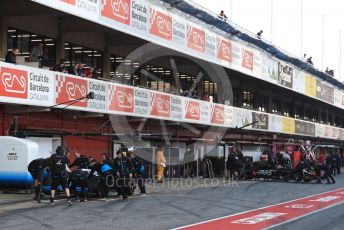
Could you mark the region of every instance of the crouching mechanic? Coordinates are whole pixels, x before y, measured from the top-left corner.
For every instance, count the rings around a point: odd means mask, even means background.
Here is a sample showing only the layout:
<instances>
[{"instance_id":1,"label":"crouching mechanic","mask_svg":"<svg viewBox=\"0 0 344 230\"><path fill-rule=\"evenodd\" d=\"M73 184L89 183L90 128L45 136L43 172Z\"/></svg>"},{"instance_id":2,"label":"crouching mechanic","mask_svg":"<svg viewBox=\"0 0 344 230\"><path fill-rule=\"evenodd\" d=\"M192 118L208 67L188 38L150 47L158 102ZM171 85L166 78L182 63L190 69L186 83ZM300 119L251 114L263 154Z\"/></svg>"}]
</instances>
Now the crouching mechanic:
<instances>
[{"instance_id":1,"label":"crouching mechanic","mask_svg":"<svg viewBox=\"0 0 344 230\"><path fill-rule=\"evenodd\" d=\"M80 187L80 193L82 197L81 202L87 202L86 191L87 188L88 190L88 173L84 171L80 168L77 168L71 173L70 177L71 185L72 190L73 188L74 194L78 194L77 187Z\"/></svg>"},{"instance_id":2,"label":"crouching mechanic","mask_svg":"<svg viewBox=\"0 0 344 230\"><path fill-rule=\"evenodd\" d=\"M109 191L109 186L107 185L111 184L112 181L109 180L113 179L112 172L112 168L108 164L104 162L98 163L94 160L92 160L90 164L91 171L88 177L90 180L93 175L95 171L96 172L99 174L100 178L99 184L100 188L101 198L106 201Z\"/></svg>"},{"instance_id":3,"label":"crouching mechanic","mask_svg":"<svg viewBox=\"0 0 344 230\"><path fill-rule=\"evenodd\" d=\"M133 176L137 183L140 189L140 195L145 195L146 193L145 185L144 172L145 168L143 163L141 159L138 158L134 152L129 152L130 159L133 167Z\"/></svg>"},{"instance_id":4,"label":"crouching mechanic","mask_svg":"<svg viewBox=\"0 0 344 230\"><path fill-rule=\"evenodd\" d=\"M48 162L52 176L51 188L51 192L50 203L54 205L54 202L55 192L59 184L60 185L61 185L65 191L67 198L68 205L72 205L72 203L70 199L70 192L68 186L68 178L67 165L69 164L69 160L67 156L66 155L68 152L66 147L64 146L58 146L56 150L56 153L51 156L48 161Z\"/></svg>"},{"instance_id":5,"label":"crouching mechanic","mask_svg":"<svg viewBox=\"0 0 344 230\"><path fill-rule=\"evenodd\" d=\"M47 165L47 163L46 159L40 158L38 159L32 160L28 166L28 170L32 176L34 180L34 185L35 195L34 199L37 200L39 199L40 187L41 187L42 179L42 174L44 169Z\"/></svg>"}]
</instances>

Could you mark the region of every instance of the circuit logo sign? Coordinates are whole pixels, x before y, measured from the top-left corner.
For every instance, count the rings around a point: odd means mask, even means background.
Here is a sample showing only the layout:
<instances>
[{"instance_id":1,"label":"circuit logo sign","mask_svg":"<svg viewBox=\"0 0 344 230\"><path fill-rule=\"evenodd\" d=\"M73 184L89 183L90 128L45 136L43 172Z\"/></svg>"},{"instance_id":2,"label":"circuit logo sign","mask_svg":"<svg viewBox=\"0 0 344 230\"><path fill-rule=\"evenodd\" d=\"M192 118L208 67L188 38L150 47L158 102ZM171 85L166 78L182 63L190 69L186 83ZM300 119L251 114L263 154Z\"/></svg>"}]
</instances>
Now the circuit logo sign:
<instances>
[{"instance_id":1,"label":"circuit logo sign","mask_svg":"<svg viewBox=\"0 0 344 230\"><path fill-rule=\"evenodd\" d=\"M219 105L214 105L212 110L212 114L211 123L218 124L224 124L224 107Z\"/></svg>"},{"instance_id":2,"label":"circuit logo sign","mask_svg":"<svg viewBox=\"0 0 344 230\"><path fill-rule=\"evenodd\" d=\"M19 98L26 99L28 95L28 75L27 71L4 67L3 66L0 70L0 75L1 79L0 84L0 96Z\"/></svg>"},{"instance_id":3,"label":"circuit logo sign","mask_svg":"<svg viewBox=\"0 0 344 230\"><path fill-rule=\"evenodd\" d=\"M56 101L58 103L66 103L67 105L70 104L65 102L71 101L69 102L74 104L71 106L87 107L87 102L86 98L85 98L88 93L87 82L85 79L81 79L69 77L61 75L56 75L57 86L56 87L57 96Z\"/></svg>"},{"instance_id":4,"label":"circuit logo sign","mask_svg":"<svg viewBox=\"0 0 344 230\"><path fill-rule=\"evenodd\" d=\"M193 120L200 120L200 103L195 101L188 101L186 105L186 111L185 118Z\"/></svg>"},{"instance_id":5,"label":"circuit logo sign","mask_svg":"<svg viewBox=\"0 0 344 230\"><path fill-rule=\"evenodd\" d=\"M253 68L253 52L247 50L243 50L242 61L242 65L243 67L251 70L252 72Z\"/></svg>"},{"instance_id":6,"label":"circuit logo sign","mask_svg":"<svg viewBox=\"0 0 344 230\"><path fill-rule=\"evenodd\" d=\"M110 96L111 94L110 102L111 100L110 108L111 110L124 112L133 113L134 111L134 90L131 88L124 87L120 86L110 86Z\"/></svg>"},{"instance_id":7,"label":"circuit logo sign","mask_svg":"<svg viewBox=\"0 0 344 230\"><path fill-rule=\"evenodd\" d=\"M150 23L151 23L150 33L162 38L169 40L172 40L172 17L162 13L159 11L155 9L151 8L151 19Z\"/></svg>"},{"instance_id":8,"label":"circuit logo sign","mask_svg":"<svg viewBox=\"0 0 344 230\"><path fill-rule=\"evenodd\" d=\"M188 44L187 42L188 47L192 49L200 52L204 52L205 50L205 32L197 28L190 26L188 26Z\"/></svg>"},{"instance_id":9,"label":"circuit logo sign","mask_svg":"<svg viewBox=\"0 0 344 230\"><path fill-rule=\"evenodd\" d=\"M87 93L86 87L83 85L79 85L73 82L68 82L66 85L66 90L68 95L68 99L71 100L75 100L86 96L86 91ZM85 99L81 99L80 101L84 101L87 99L83 98Z\"/></svg>"},{"instance_id":10,"label":"circuit logo sign","mask_svg":"<svg viewBox=\"0 0 344 230\"><path fill-rule=\"evenodd\" d=\"M102 6L101 15L103 16L122 23L125 24L130 25L130 21L131 1L129 0L102 0Z\"/></svg>"},{"instance_id":11,"label":"circuit logo sign","mask_svg":"<svg viewBox=\"0 0 344 230\"><path fill-rule=\"evenodd\" d=\"M220 38L218 38L218 56L217 54L218 59L223 60L229 62L233 61L232 60L232 46L230 41L229 40L225 40Z\"/></svg>"},{"instance_id":12,"label":"circuit logo sign","mask_svg":"<svg viewBox=\"0 0 344 230\"><path fill-rule=\"evenodd\" d=\"M168 95L156 93L152 93L152 106L151 115L153 115L163 117L170 117L170 96Z\"/></svg>"}]
</instances>

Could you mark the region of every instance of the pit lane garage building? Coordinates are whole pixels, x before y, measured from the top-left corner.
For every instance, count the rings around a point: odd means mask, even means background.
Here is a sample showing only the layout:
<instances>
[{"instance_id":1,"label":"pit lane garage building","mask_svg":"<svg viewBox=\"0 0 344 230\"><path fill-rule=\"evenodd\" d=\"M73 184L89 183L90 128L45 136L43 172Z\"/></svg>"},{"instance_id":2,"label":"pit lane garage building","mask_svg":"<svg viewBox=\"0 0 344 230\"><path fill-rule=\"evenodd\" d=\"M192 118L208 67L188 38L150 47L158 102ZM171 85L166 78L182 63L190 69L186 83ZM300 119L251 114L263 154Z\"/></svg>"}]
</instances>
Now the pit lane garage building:
<instances>
[{"instance_id":1,"label":"pit lane garage building","mask_svg":"<svg viewBox=\"0 0 344 230\"><path fill-rule=\"evenodd\" d=\"M54 146L61 144L68 145L71 150L100 159L103 152L110 153L121 144L129 146L149 148L161 145L175 150L179 159L183 159L187 152L198 150L198 154L221 155L227 142L238 141L244 150L277 142L285 143L289 140L310 140L314 143L340 144L344 137L344 85L328 75L295 58L229 22L224 21L189 1L171 0L14 0L0 0L0 53L2 58L15 47L19 48L18 65L0 62L0 136L13 135L28 138L41 142L47 141ZM94 68L92 79L48 70L63 59L67 69L79 63L85 64L83 71ZM40 62L30 62L30 52L38 43L43 43L43 54ZM205 94L210 96L202 101Z\"/></svg>"}]
</instances>

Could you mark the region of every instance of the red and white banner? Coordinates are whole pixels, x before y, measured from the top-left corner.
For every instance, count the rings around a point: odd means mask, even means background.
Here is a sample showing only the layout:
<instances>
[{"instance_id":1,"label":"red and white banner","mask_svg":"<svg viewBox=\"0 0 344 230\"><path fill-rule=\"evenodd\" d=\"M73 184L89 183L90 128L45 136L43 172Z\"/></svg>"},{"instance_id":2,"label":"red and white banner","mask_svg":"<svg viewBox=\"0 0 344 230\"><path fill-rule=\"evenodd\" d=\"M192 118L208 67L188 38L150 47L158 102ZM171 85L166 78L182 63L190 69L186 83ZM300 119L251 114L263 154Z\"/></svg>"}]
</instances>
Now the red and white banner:
<instances>
[{"instance_id":1,"label":"red and white banner","mask_svg":"<svg viewBox=\"0 0 344 230\"><path fill-rule=\"evenodd\" d=\"M150 24L150 33L161 38L172 41L172 17L163 12L157 8L153 7L150 8L151 13Z\"/></svg>"},{"instance_id":2,"label":"red and white banner","mask_svg":"<svg viewBox=\"0 0 344 230\"><path fill-rule=\"evenodd\" d=\"M152 99L151 106L151 112L150 114L154 116L168 118L170 117L170 95L152 92L151 93L151 101Z\"/></svg>"},{"instance_id":3,"label":"red and white banner","mask_svg":"<svg viewBox=\"0 0 344 230\"><path fill-rule=\"evenodd\" d=\"M25 70L23 70L15 68L1 67L0 70L0 96L17 98L26 99L28 98L28 72Z\"/></svg>"},{"instance_id":4,"label":"red and white banner","mask_svg":"<svg viewBox=\"0 0 344 230\"><path fill-rule=\"evenodd\" d=\"M219 37L217 39L217 55L218 59L225 61L230 63L232 60L232 46L230 40Z\"/></svg>"},{"instance_id":5,"label":"red and white banner","mask_svg":"<svg viewBox=\"0 0 344 230\"><path fill-rule=\"evenodd\" d=\"M191 25L187 25L187 46L192 49L203 53L205 52L205 31L203 31L203 30Z\"/></svg>"},{"instance_id":6,"label":"red and white banner","mask_svg":"<svg viewBox=\"0 0 344 230\"><path fill-rule=\"evenodd\" d=\"M114 85L110 85L110 93L109 91L110 99L110 104L109 109L115 111L130 113L134 113L134 89L129 87Z\"/></svg>"},{"instance_id":7,"label":"red and white banner","mask_svg":"<svg viewBox=\"0 0 344 230\"><path fill-rule=\"evenodd\" d=\"M249 69L249 70L253 71L253 52L246 49L243 49L242 60L242 67Z\"/></svg>"},{"instance_id":8,"label":"red and white banner","mask_svg":"<svg viewBox=\"0 0 344 230\"><path fill-rule=\"evenodd\" d=\"M122 23L128 25L130 24L131 6L131 0L101 0L102 3L101 8L101 15L105 17Z\"/></svg>"},{"instance_id":9,"label":"red and white banner","mask_svg":"<svg viewBox=\"0 0 344 230\"><path fill-rule=\"evenodd\" d=\"M224 106L215 104L216 105L212 105L211 124L219 124L223 125L225 122L225 115Z\"/></svg>"},{"instance_id":10,"label":"red and white banner","mask_svg":"<svg viewBox=\"0 0 344 230\"><path fill-rule=\"evenodd\" d=\"M59 108L68 106L68 109L79 110L109 114L116 114L129 115L147 118L154 118L167 120L202 124L227 127L240 127L245 126L251 123L253 119L251 110L212 103L180 96L157 92L156 91L128 86L115 83L91 79L34 68L0 62L0 102L40 106L54 106L62 103ZM289 134L299 134L312 136L315 132L315 135L323 138L344 140L344 129L337 128L322 124L312 123L315 131L306 133L301 133L294 129ZM281 116L258 112L254 112L255 116L264 118L265 122L265 131L284 133L281 121L283 117ZM90 92L93 92L95 98L91 99L83 98ZM291 125L300 121L290 118ZM253 126L247 126L247 130Z\"/></svg>"},{"instance_id":11,"label":"red and white banner","mask_svg":"<svg viewBox=\"0 0 344 230\"><path fill-rule=\"evenodd\" d=\"M58 104L62 103L66 103L66 106L70 104L71 106L86 107L87 107L87 99L85 98L88 93L88 87L87 80L82 78L76 78L58 74L56 74L56 103Z\"/></svg>"},{"instance_id":12,"label":"red and white banner","mask_svg":"<svg viewBox=\"0 0 344 230\"><path fill-rule=\"evenodd\" d=\"M187 100L186 102L185 117L186 119L199 121L200 119L200 102L198 101L191 100Z\"/></svg>"},{"instance_id":13,"label":"red and white banner","mask_svg":"<svg viewBox=\"0 0 344 230\"><path fill-rule=\"evenodd\" d=\"M75 6L76 0L59 0L62 2L66 2L64 3L70 4Z\"/></svg>"}]
</instances>

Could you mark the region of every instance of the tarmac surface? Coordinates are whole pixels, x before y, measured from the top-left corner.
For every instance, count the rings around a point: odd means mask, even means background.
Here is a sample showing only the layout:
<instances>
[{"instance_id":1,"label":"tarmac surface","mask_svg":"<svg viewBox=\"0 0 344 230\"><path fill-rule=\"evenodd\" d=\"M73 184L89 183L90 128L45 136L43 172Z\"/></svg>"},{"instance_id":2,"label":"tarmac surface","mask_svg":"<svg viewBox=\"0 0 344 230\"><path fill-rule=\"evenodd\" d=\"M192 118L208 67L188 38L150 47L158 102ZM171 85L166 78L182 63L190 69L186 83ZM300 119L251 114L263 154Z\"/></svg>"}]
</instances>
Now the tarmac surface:
<instances>
[{"instance_id":1,"label":"tarmac surface","mask_svg":"<svg viewBox=\"0 0 344 230\"><path fill-rule=\"evenodd\" d=\"M130 198L128 202L122 202L118 197L107 201L91 200L86 203L74 202L72 207L67 206L65 200L59 200L53 207L45 199L41 205L31 200L32 195L16 195L0 194L0 229L112 229L171 229L229 215L287 201L344 187L344 175L335 177L337 184L324 184L284 182L242 181L231 183L217 179L212 181L200 179L196 180L178 180L163 184L156 185L156 187L148 186L149 195L142 197L135 196ZM343 229L344 219L344 203L330 208L278 226L273 229Z\"/></svg>"}]
</instances>

